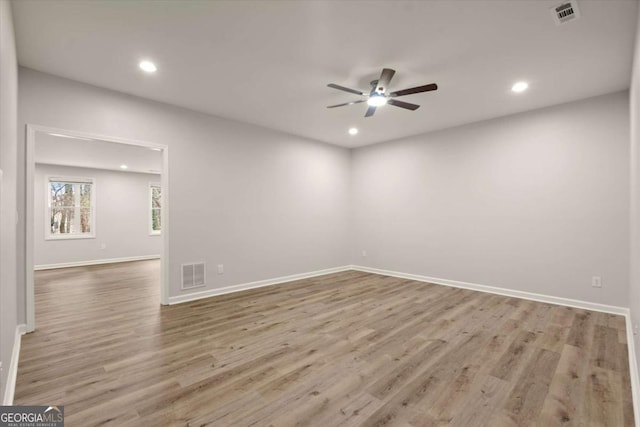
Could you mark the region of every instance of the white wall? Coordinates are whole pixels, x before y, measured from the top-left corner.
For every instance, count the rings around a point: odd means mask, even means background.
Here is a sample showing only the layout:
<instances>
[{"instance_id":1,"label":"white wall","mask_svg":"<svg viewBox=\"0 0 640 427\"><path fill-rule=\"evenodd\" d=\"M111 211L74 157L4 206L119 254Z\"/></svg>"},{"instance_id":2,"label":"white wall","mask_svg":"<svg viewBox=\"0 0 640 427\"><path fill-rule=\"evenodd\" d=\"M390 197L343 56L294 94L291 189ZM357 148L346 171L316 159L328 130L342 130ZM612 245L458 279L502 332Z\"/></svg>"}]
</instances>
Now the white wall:
<instances>
[{"instance_id":1,"label":"white wall","mask_svg":"<svg viewBox=\"0 0 640 427\"><path fill-rule=\"evenodd\" d=\"M354 150L352 168L353 217L354 239L352 250L352 263L378 268L621 306L628 306L629 227L628 223L629 201L629 121L627 92L622 92ZM591 276L602 276L603 289L591 288Z\"/></svg>"},{"instance_id":2,"label":"white wall","mask_svg":"<svg viewBox=\"0 0 640 427\"><path fill-rule=\"evenodd\" d=\"M160 175L113 171L51 165L37 164L35 169L34 192L34 264L40 266L120 258L160 255L162 251L162 236L149 234L149 183L160 183ZM93 178L95 191L95 213L96 217L95 238L83 239L45 240L45 230L47 193L45 188L48 176L77 177Z\"/></svg>"},{"instance_id":3,"label":"white wall","mask_svg":"<svg viewBox=\"0 0 640 427\"><path fill-rule=\"evenodd\" d=\"M3 368L0 378L0 403L4 398L5 388L13 347L17 321L16 298L17 289L16 272L16 205L17 159L17 66L11 7L10 3L5 0L0 0L0 168L3 172L0 208L0 358Z\"/></svg>"},{"instance_id":4,"label":"white wall","mask_svg":"<svg viewBox=\"0 0 640 427\"><path fill-rule=\"evenodd\" d=\"M207 288L215 288L345 265L349 262L347 232L348 187L350 154L348 150L255 126L224 119L91 86L26 69L20 69L19 126L21 130L28 123L159 143L169 145L170 217L170 295L180 295L180 264L196 261L207 261ZM24 181L20 181L19 206L24 206ZM216 275L216 264L225 264L225 275ZM19 226L22 236L26 226L22 222ZM24 251L24 242L20 242L20 251ZM23 167L24 155L18 162Z\"/></svg>"},{"instance_id":5,"label":"white wall","mask_svg":"<svg viewBox=\"0 0 640 427\"><path fill-rule=\"evenodd\" d=\"M629 302L631 310L632 323L636 325L640 324L640 10L639 10L632 79L630 91L631 145L631 243L631 250ZM640 368L640 336L634 335L637 361Z\"/></svg>"}]
</instances>

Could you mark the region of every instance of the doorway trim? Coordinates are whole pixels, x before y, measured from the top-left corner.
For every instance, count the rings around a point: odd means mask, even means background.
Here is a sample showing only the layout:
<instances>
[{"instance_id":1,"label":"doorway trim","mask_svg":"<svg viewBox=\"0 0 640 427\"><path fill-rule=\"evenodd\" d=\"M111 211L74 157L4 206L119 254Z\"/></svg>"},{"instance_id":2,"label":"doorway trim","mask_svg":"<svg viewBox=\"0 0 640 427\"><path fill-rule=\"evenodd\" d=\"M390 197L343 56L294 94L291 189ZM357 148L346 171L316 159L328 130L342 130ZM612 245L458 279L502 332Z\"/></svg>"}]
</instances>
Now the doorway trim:
<instances>
[{"instance_id":1,"label":"doorway trim","mask_svg":"<svg viewBox=\"0 0 640 427\"><path fill-rule=\"evenodd\" d=\"M161 254L161 276L160 293L161 305L169 305L169 229L170 221L168 208L169 204L168 146L167 145L84 132L31 124L26 124L26 181L25 245L26 319L26 332L32 332L36 329L35 316L34 261L34 230L35 226L34 197L35 163L35 144L36 132L55 133L77 137L131 145L153 149L158 149L162 151L162 157L161 188L163 201L161 209L163 224L162 234L163 246Z\"/></svg>"}]
</instances>

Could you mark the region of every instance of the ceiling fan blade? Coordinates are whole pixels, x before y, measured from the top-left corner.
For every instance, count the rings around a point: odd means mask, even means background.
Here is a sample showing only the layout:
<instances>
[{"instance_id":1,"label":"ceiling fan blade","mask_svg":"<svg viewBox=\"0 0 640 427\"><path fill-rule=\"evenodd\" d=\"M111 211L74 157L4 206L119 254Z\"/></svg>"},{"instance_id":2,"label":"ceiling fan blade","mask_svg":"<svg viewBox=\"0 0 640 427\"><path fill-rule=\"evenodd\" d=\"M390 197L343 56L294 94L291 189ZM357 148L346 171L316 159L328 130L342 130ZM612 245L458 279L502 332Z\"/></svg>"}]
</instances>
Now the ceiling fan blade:
<instances>
[{"instance_id":1,"label":"ceiling fan blade","mask_svg":"<svg viewBox=\"0 0 640 427\"><path fill-rule=\"evenodd\" d=\"M378 81L376 89L376 92L381 93L386 93L390 82L395 73L395 70L386 68L384 68Z\"/></svg>"},{"instance_id":2,"label":"ceiling fan blade","mask_svg":"<svg viewBox=\"0 0 640 427\"><path fill-rule=\"evenodd\" d=\"M387 104L406 109L414 111L420 107L419 105L405 102L393 99L387 99Z\"/></svg>"},{"instance_id":3,"label":"ceiling fan blade","mask_svg":"<svg viewBox=\"0 0 640 427\"><path fill-rule=\"evenodd\" d=\"M345 87L335 84L332 83L327 85L329 87L343 91L359 95L364 95L364 93L360 91L353 89Z\"/></svg>"},{"instance_id":4,"label":"ceiling fan blade","mask_svg":"<svg viewBox=\"0 0 640 427\"><path fill-rule=\"evenodd\" d=\"M325 108L333 108L350 105L364 102L367 100L355 100L357 101L353 101L335 105L328 106Z\"/></svg>"},{"instance_id":5,"label":"ceiling fan blade","mask_svg":"<svg viewBox=\"0 0 640 427\"><path fill-rule=\"evenodd\" d=\"M420 93L424 92L437 90L438 88L437 84L433 83L434 84L430 84L422 86L411 88L390 93L390 95L388 96L395 97L402 96L411 94Z\"/></svg>"},{"instance_id":6,"label":"ceiling fan blade","mask_svg":"<svg viewBox=\"0 0 640 427\"><path fill-rule=\"evenodd\" d=\"M365 117L372 117L376 110L376 107L374 106L369 106L365 114Z\"/></svg>"}]
</instances>

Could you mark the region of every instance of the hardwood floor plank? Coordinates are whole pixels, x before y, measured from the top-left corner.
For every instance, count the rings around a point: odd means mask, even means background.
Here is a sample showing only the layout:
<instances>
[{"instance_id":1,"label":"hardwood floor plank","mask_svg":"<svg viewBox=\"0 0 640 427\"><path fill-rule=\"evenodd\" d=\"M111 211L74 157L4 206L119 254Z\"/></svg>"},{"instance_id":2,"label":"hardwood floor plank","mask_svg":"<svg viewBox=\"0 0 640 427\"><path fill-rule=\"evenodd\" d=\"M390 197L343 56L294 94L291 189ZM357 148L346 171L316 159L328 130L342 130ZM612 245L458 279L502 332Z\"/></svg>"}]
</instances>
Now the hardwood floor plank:
<instances>
[{"instance_id":1,"label":"hardwood floor plank","mask_svg":"<svg viewBox=\"0 0 640 427\"><path fill-rule=\"evenodd\" d=\"M529 344L534 342L537 338L535 333L525 330L520 330L518 334L508 348L496 363L491 374L498 378L509 381L513 380L517 375L519 371L518 367L523 367L525 362L534 351L534 346Z\"/></svg>"},{"instance_id":2,"label":"hardwood floor plank","mask_svg":"<svg viewBox=\"0 0 640 427\"><path fill-rule=\"evenodd\" d=\"M515 386L511 392L504 406L503 413L516 425L529 425L535 423L543 406L546 397L560 357L558 353L542 349L535 349L533 353L526 362L525 368L520 375L515 381Z\"/></svg>"},{"instance_id":3,"label":"hardwood floor plank","mask_svg":"<svg viewBox=\"0 0 640 427\"><path fill-rule=\"evenodd\" d=\"M407 381L415 377L421 371L426 360L431 360L446 348L445 341L441 340L436 340L427 343L421 350L414 353L413 356L396 368L391 372L377 381L368 389L368 393L375 397L382 400L388 396L394 394L404 387Z\"/></svg>"},{"instance_id":4,"label":"hardwood floor plank","mask_svg":"<svg viewBox=\"0 0 640 427\"><path fill-rule=\"evenodd\" d=\"M596 317L596 313L591 312L584 310L578 310L575 315L567 340L567 344L582 348L590 348L593 341L594 319Z\"/></svg>"},{"instance_id":5,"label":"hardwood floor plank","mask_svg":"<svg viewBox=\"0 0 640 427\"><path fill-rule=\"evenodd\" d=\"M540 419L542 424L551 426L564 425L579 425L579 420L583 411L581 402L585 402L587 387L586 389L589 361L589 353L583 349L570 345L565 345L559 359L557 368L552 380L541 411Z\"/></svg>"},{"instance_id":6,"label":"hardwood floor plank","mask_svg":"<svg viewBox=\"0 0 640 427\"><path fill-rule=\"evenodd\" d=\"M619 426L624 425L623 398L621 394L622 386L622 381L619 374L609 370L593 367L587 379L587 388L586 399L588 403L588 417L593 425L611 425Z\"/></svg>"},{"instance_id":7,"label":"hardwood floor plank","mask_svg":"<svg viewBox=\"0 0 640 427\"><path fill-rule=\"evenodd\" d=\"M463 427L475 425L489 425L493 426L489 421L492 417L503 405L506 400L509 391L513 386L509 383L490 375L480 375L478 379L473 383L465 400L464 404L457 407L457 413L451 421L450 425L459 427Z\"/></svg>"}]
</instances>

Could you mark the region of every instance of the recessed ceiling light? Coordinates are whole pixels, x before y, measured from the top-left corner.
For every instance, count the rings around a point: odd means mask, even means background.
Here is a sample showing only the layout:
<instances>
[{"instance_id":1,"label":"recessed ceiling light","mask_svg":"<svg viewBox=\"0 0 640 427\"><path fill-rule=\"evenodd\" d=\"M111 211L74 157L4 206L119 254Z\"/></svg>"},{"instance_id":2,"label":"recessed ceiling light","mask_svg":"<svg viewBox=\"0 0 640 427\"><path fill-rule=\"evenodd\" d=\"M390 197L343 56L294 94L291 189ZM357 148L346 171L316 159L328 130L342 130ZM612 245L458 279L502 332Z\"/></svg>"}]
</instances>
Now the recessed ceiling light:
<instances>
[{"instance_id":1,"label":"recessed ceiling light","mask_svg":"<svg viewBox=\"0 0 640 427\"><path fill-rule=\"evenodd\" d=\"M128 169L128 166L124 164L123 164L119 166L121 167L119 168L124 169Z\"/></svg>"},{"instance_id":2,"label":"recessed ceiling light","mask_svg":"<svg viewBox=\"0 0 640 427\"><path fill-rule=\"evenodd\" d=\"M348 132L351 135L356 135L358 133L358 129L354 127L353 127L349 129Z\"/></svg>"},{"instance_id":3,"label":"recessed ceiling light","mask_svg":"<svg viewBox=\"0 0 640 427\"><path fill-rule=\"evenodd\" d=\"M518 93L520 93L526 90L527 90L528 86L529 86L527 82L521 81L520 82L516 82L512 87L512 91Z\"/></svg>"},{"instance_id":4,"label":"recessed ceiling light","mask_svg":"<svg viewBox=\"0 0 640 427\"><path fill-rule=\"evenodd\" d=\"M387 102L387 98L381 95L373 95L367 100L367 104L371 106L378 107L379 107L386 104Z\"/></svg>"},{"instance_id":5,"label":"recessed ceiling light","mask_svg":"<svg viewBox=\"0 0 640 427\"><path fill-rule=\"evenodd\" d=\"M152 62L147 60L144 60L139 63L139 68L146 72L151 73L153 73L157 71L157 69L156 65Z\"/></svg>"}]
</instances>

